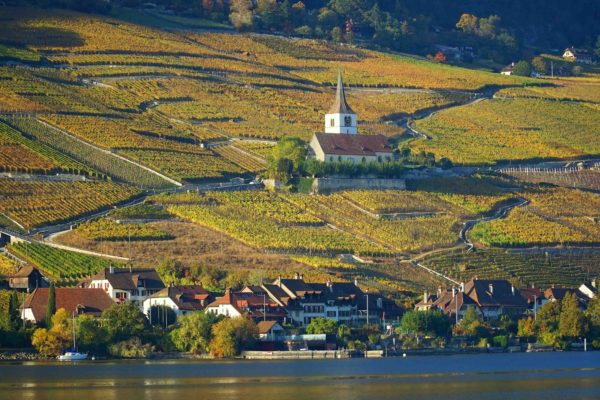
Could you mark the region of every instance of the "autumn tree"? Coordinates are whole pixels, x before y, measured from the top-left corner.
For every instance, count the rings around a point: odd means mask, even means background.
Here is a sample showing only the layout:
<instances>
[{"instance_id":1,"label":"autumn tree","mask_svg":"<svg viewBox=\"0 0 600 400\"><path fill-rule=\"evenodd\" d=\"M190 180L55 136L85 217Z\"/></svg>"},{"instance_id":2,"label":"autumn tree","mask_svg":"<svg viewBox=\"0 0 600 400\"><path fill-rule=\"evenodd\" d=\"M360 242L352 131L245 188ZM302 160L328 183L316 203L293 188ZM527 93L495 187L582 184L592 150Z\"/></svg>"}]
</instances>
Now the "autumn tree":
<instances>
[{"instance_id":1,"label":"autumn tree","mask_svg":"<svg viewBox=\"0 0 600 400\"><path fill-rule=\"evenodd\" d=\"M572 339L584 336L588 330L588 325L584 313L580 310L577 297L574 293L567 293L561 302L561 309L559 319L558 330L561 337Z\"/></svg>"},{"instance_id":2,"label":"autumn tree","mask_svg":"<svg viewBox=\"0 0 600 400\"><path fill-rule=\"evenodd\" d=\"M257 327L253 320L247 317L238 317L240 318L225 319L212 326L212 333L213 337L209 345L211 356L218 358L229 358L237 355L244 350L252 347L258 336L258 332Z\"/></svg>"},{"instance_id":3,"label":"autumn tree","mask_svg":"<svg viewBox=\"0 0 600 400\"><path fill-rule=\"evenodd\" d=\"M528 339L536 335L535 323L534 319L530 317L525 318L527 319L520 319L518 322L518 327L517 336L526 338Z\"/></svg>"},{"instance_id":4,"label":"autumn tree","mask_svg":"<svg viewBox=\"0 0 600 400\"><path fill-rule=\"evenodd\" d=\"M230 12L229 17L231 22L238 31L246 30L250 30L254 27L253 18L253 4L251 0L232 0L230 4Z\"/></svg>"},{"instance_id":5,"label":"autumn tree","mask_svg":"<svg viewBox=\"0 0 600 400\"><path fill-rule=\"evenodd\" d=\"M447 60L446 57L443 52L439 51L435 54L435 55L433 59L434 62L439 63L446 63Z\"/></svg>"},{"instance_id":6,"label":"autumn tree","mask_svg":"<svg viewBox=\"0 0 600 400\"><path fill-rule=\"evenodd\" d=\"M61 308L52 316L50 323L51 329L41 328L35 330L32 337L32 344L41 355L48 357L60 355L62 351L70 346L72 338L72 333L71 317L65 309Z\"/></svg>"},{"instance_id":7,"label":"autumn tree","mask_svg":"<svg viewBox=\"0 0 600 400\"><path fill-rule=\"evenodd\" d=\"M474 33L478 29L479 23L479 18L471 14L466 13L462 14L459 20L456 25L457 28L467 33Z\"/></svg>"}]
</instances>

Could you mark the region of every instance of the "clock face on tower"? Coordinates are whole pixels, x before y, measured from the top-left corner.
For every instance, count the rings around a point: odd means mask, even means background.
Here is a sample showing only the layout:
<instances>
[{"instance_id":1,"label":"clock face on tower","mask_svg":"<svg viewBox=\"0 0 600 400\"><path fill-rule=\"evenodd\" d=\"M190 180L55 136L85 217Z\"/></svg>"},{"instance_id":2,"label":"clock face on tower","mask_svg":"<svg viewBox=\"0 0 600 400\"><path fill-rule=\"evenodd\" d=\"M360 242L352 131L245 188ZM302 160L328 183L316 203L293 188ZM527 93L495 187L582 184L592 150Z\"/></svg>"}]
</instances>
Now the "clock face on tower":
<instances>
[{"instance_id":1,"label":"clock face on tower","mask_svg":"<svg viewBox=\"0 0 600 400\"><path fill-rule=\"evenodd\" d=\"M352 126L352 117L350 116L345 116L344 119L344 126L348 127Z\"/></svg>"}]
</instances>

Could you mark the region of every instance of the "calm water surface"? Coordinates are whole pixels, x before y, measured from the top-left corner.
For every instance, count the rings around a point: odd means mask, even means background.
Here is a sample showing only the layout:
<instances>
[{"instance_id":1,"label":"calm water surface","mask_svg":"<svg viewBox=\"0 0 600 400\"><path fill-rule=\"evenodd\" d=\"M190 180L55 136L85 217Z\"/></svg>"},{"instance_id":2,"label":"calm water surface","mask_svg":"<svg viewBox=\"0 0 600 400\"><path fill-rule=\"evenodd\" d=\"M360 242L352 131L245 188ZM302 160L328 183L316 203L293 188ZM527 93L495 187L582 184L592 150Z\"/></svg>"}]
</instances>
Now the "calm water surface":
<instances>
[{"instance_id":1,"label":"calm water surface","mask_svg":"<svg viewBox=\"0 0 600 400\"><path fill-rule=\"evenodd\" d=\"M215 400L242 399L278 400L347 399L353 400L402 399L436 400L495 399L535 400L600 399L600 352L582 353L493 354L477 355L431 356L415 356L406 358L292 361L245 361L223 362L201 361L125 361L87 362L72 364L45 362L0 363L0 400L11 399L98 400L149 399L174 400L203 399Z\"/></svg>"}]
</instances>

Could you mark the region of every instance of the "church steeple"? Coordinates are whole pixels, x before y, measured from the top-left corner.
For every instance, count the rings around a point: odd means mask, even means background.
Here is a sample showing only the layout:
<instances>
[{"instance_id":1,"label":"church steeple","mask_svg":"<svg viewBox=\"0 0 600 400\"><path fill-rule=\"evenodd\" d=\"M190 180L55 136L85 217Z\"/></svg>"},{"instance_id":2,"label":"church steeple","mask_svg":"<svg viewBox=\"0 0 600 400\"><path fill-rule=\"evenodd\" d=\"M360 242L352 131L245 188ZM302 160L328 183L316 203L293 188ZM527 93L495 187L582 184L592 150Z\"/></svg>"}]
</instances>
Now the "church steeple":
<instances>
[{"instance_id":1,"label":"church steeple","mask_svg":"<svg viewBox=\"0 0 600 400\"><path fill-rule=\"evenodd\" d=\"M337 85L336 98L334 103L328 113L329 114L352 114L354 113L347 103L346 99L345 92L341 70L338 70L338 80Z\"/></svg>"},{"instance_id":2,"label":"church steeple","mask_svg":"<svg viewBox=\"0 0 600 400\"><path fill-rule=\"evenodd\" d=\"M347 103L343 81L341 70L339 69L336 96L335 101L325 117L325 133L332 134L357 134L357 116Z\"/></svg>"}]
</instances>

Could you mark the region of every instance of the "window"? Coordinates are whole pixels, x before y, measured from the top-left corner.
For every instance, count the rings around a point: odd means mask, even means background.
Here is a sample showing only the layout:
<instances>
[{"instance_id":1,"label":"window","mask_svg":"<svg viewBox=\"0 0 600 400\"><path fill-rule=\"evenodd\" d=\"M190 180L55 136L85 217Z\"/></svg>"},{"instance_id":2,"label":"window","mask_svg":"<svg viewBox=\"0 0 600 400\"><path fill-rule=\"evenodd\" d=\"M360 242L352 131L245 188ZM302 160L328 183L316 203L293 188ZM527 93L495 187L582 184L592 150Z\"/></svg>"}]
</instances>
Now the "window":
<instances>
[{"instance_id":1,"label":"window","mask_svg":"<svg viewBox=\"0 0 600 400\"><path fill-rule=\"evenodd\" d=\"M329 161L332 162L334 161L334 157L332 156L331 155Z\"/></svg>"},{"instance_id":2,"label":"window","mask_svg":"<svg viewBox=\"0 0 600 400\"><path fill-rule=\"evenodd\" d=\"M336 316L336 311L327 311L327 317L330 318L335 318Z\"/></svg>"},{"instance_id":3,"label":"window","mask_svg":"<svg viewBox=\"0 0 600 400\"><path fill-rule=\"evenodd\" d=\"M361 160L363 164L366 163L366 157L362 157L362 160Z\"/></svg>"},{"instance_id":4,"label":"window","mask_svg":"<svg viewBox=\"0 0 600 400\"><path fill-rule=\"evenodd\" d=\"M377 158L379 163L380 162L381 163L382 162L382 158L383 157L379 156Z\"/></svg>"},{"instance_id":5,"label":"window","mask_svg":"<svg viewBox=\"0 0 600 400\"><path fill-rule=\"evenodd\" d=\"M341 162L342 161L342 157L340 156L338 156L338 161Z\"/></svg>"},{"instance_id":6,"label":"window","mask_svg":"<svg viewBox=\"0 0 600 400\"><path fill-rule=\"evenodd\" d=\"M336 119L332 118L330 120L330 127L335 127L335 120Z\"/></svg>"},{"instance_id":7,"label":"window","mask_svg":"<svg viewBox=\"0 0 600 400\"><path fill-rule=\"evenodd\" d=\"M352 126L352 117L350 116L345 116L344 119L344 126L348 127Z\"/></svg>"}]
</instances>

